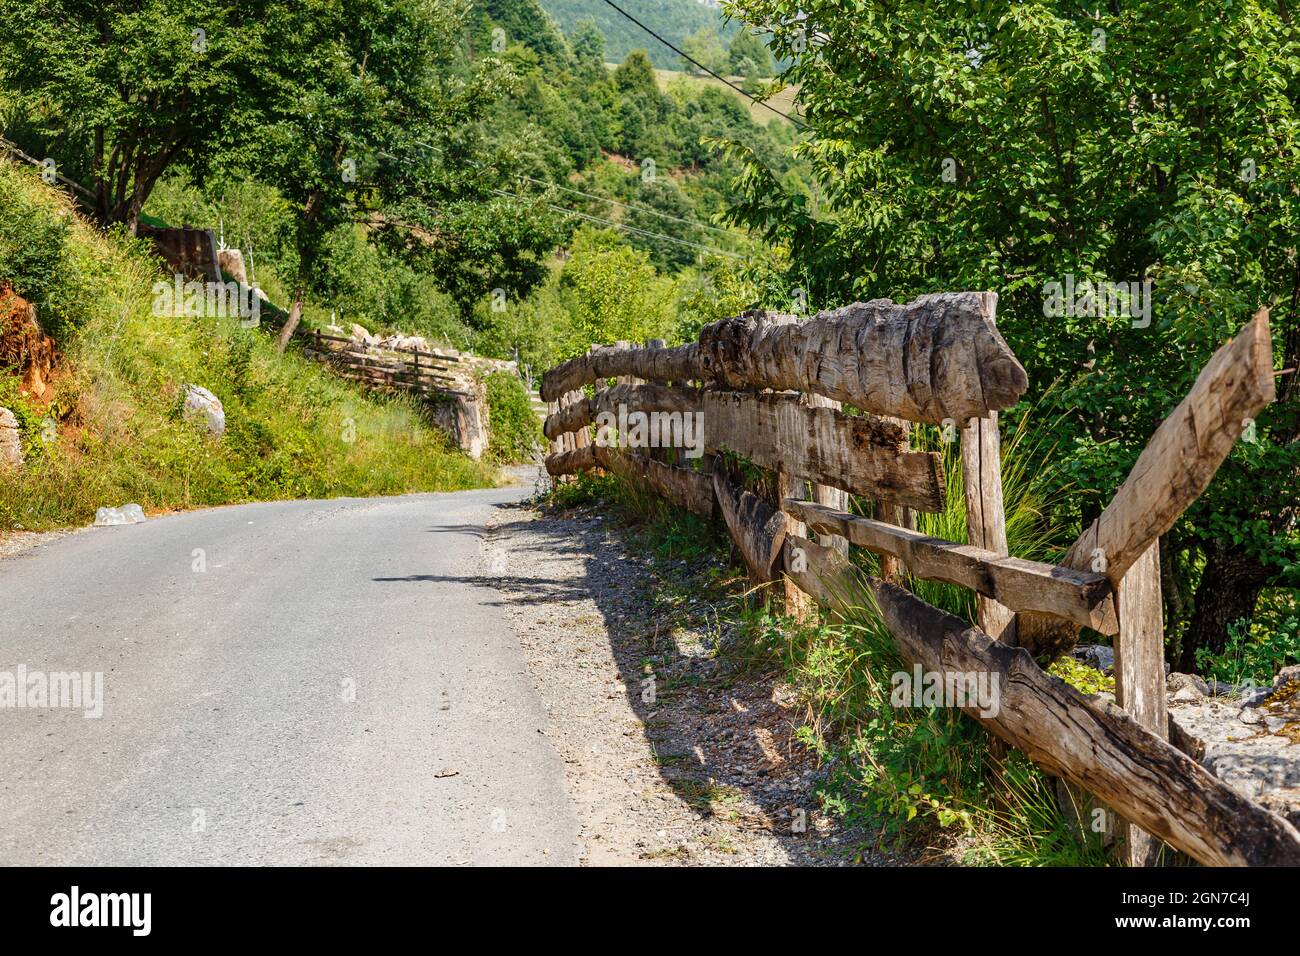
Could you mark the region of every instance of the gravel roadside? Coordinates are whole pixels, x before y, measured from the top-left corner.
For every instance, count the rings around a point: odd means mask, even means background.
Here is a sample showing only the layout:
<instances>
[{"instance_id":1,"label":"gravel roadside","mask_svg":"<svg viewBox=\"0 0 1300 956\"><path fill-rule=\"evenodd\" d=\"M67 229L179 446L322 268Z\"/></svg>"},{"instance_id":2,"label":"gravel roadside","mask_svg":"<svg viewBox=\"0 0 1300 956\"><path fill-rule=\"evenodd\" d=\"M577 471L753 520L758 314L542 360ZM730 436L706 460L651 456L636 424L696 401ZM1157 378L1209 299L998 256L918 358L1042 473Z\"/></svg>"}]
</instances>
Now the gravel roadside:
<instances>
[{"instance_id":1,"label":"gravel roadside","mask_svg":"<svg viewBox=\"0 0 1300 956\"><path fill-rule=\"evenodd\" d=\"M791 738L799 723L781 686L764 677L736 678L716 657L709 628L676 628L652 603L650 560L634 553L627 533L594 509L546 515L525 505L503 509L489 525L482 552L485 574L504 597L505 608L519 637L548 717L548 732L565 762L567 783L579 815L584 862L591 865L644 864L695 865L889 865L885 858L864 849L862 835L843 831L815 808L816 767Z\"/></svg>"}]
</instances>

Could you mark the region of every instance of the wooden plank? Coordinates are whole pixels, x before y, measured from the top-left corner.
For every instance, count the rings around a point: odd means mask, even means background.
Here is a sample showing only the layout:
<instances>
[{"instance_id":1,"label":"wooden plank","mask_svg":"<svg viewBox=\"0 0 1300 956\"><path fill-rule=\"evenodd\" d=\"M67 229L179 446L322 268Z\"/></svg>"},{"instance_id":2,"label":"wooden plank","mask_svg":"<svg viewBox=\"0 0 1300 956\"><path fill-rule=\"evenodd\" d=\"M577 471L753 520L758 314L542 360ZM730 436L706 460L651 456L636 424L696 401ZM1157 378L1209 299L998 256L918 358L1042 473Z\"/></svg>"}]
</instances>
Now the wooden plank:
<instances>
[{"instance_id":1,"label":"wooden plank","mask_svg":"<svg viewBox=\"0 0 1300 956\"><path fill-rule=\"evenodd\" d=\"M553 437L548 435L549 443L549 455L555 455L563 452L562 443L558 440L559 436ZM558 413L560 407L558 402L547 403L549 417Z\"/></svg>"},{"instance_id":2,"label":"wooden plank","mask_svg":"<svg viewBox=\"0 0 1300 956\"><path fill-rule=\"evenodd\" d=\"M961 444L968 539L971 544L985 551L1002 556L1009 556L1005 519L1000 463L1000 437L997 414L993 412L987 417L970 419L962 431ZM1016 643L1014 612L991 597L981 594L977 598L977 622L981 629L995 638L1012 644Z\"/></svg>"},{"instance_id":3,"label":"wooden plank","mask_svg":"<svg viewBox=\"0 0 1300 956\"><path fill-rule=\"evenodd\" d=\"M813 502L834 510L847 512L849 508L849 493L835 484L813 482L811 489ZM848 541L838 535L819 535L817 541L824 546L833 548L848 557ZM807 395L808 405L813 408L829 408L835 411L841 411L841 403L814 393Z\"/></svg>"},{"instance_id":4,"label":"wooden plank","mask_svg":"<svg viewBox=\"0 0 1300 956\"><path fill-rule=\"evenodd\" d=\"M701 398L699 390L689 388L647 384L637 385L619 385L599 390L591 397L584 397L581 392L571 393L581 398L561 408L558 414L550 414L544 424L544 434L550 438L593 425L600 413L611 413L617 418L620 410L631 411L680 413L699 411Z\"/></svg>"},{"instance_id":5,"label":"wooden plank","mask_svg":"<svg viewBox=\"0 0 1300 956\"><path fill-rule=\"evenodd\" d=\"M720 470L713 474L713 485L720 512L731 536L746 565L751 583L762 584L775 580L783 543L791 521L783 511L773 508L756 495L739 487Z\"/></svg>"},{"instance_id":6,"label":"wooden plank","mask_svg":"<svg viewBox=\"0 0 1300 956\"><path fill-rule=\"evenodd\" d=\"M868 415L850 416L831 406L809 406L801 396L792 393L754 394L651 385L617 385L549 416L543 430L549 438L592 423L603 412L631 411L702 414L704 450L711 455L727 449L771 470L783 469L827 487L864 495L929 512L942 511L946 494L941 454L905 451L906 431L899 423Z\"/></svg>"},{"instance_id":7,"label":"wooden plank","mask_svg":"<svg viewBox=\"0 0 1300 956\"><path fill-rule=\"evenodd\" d=\"M879 299L820 314L802 323L791 316L751 313L705 326L697 343L673 349L599 350L561 364L544 376L540 395L545 399L606 377L633 375L655 381L698 379L732 389L761 388L813 392L876 414L938 424L949 418L960 421L1013 405L1028 385L1027 376L994 325L997 294L982 292L929 294L904 305Z\"/></svg>"},{"instance_id":8,"label":"wooden plank","mask_svg":"<svg viewBox=\"0 0 1300 956\"><path fill-rule=\"evenodd\" d=\"M589 470L598 466L594 451L594 446L585 446L581 448L554 450L544 459L548 474L554 477L558 477L575 474L580 471Z\"/></svg>"},{"instance_id":9,"label":"wooden plank","mask_svg":"<svg viewBox=\"0 0 1300 956\"><path fill-rule=\"evenodd\" d=\"M1207 866L1300 865L1300 833L1287 821L1241 795L1208 773L1193 759L1146 730L1121 709L1099 698L1089 698L1039 668L1027 651L996 640L954 616L929 605L906 590L854 572L836 552L788 534L784 553L802 550L808 567L802 578L838 604L846 603L835 595L865 590L885 621L903 658L931 674L985 674L997 679L998 703L996 715L968 706L965 711L1003 741L1020 750L1047 771L1093 793L1127 819ZM852 598L860 605L867 595Z\"/></svg>"},{"instance_id":10,"label":"wooden plank","mask_svg":"<svg viewBox=\"0 0 1300 956\"><path fill-rule=\"evenodd\" d=\"M807 592L801 589L793 578L782 575L782 592L786 613L800 623L805 621L814 613L814 602ZM777 493L779 501L804 499L804 489L803 482L797 481L786 471L777 471ZM786 530L787 535L805 536L807 531L802 522L796 519L788 519ZM789 512L788 508L783 510Z\"/></svg>"},{"instance_id":11,"label":"wooden plank","mask_svg":"<svg viewBox=\"0 0 1300 956\"><path fill-rule=\"evenodd\" d=\"M610 346L593 346L589 352L560 364L544 374L539 391L540 398L550 401L559 395L586 385L631 375L656 382L681 381L704 378L698 358L698 348L694 343L674 348L623 350Z\"/></svg>"},{"instance_id":12,"label":"wooden plank","mask_svg":"<svg viewBox=\"0 0 1300 956\"><path fill-rule=\"evenodd\" d=\"M1216 351L1185 398L1160 425L1108 506L1075 543L1061 563L1070 568L1095 568L1117 585L1129 569L1203 492L1243 433L1245 423L1275 399L1268 311L1262 307L1239 335ZM1018 623L1019 642L1036 656L1050 658L1066 653L1078 639L1078 629L1061 622L1027 618Z\"/></svg>"},{"instance_id":13,"label":"wooden plank","mask_svg":"<svg viewBox=\"0 0 1300 956\"><path fill-rule=\"evenodd\" d=\"M796 394L749 394L706 390L702 397L705 448L708 453L730 450L767 469L788 471L792 476L929 512L942 511L946 494L941 457L938 453L902 451L896 443L897 427L877 418L850 416L830 407L810 407Z\"/></svg>"},{"instance_id":14,"label":"wooden plank","mask_svg":"<svg viewBox=\"0 0 1300 956\"><path fill-rule=\"evenodd\" d=\"M644 481L672 503L705 517L712 516L714 505L713 483L709 475L687 469L670 466L644 457L630 456L621 451L597 445L590 444L547 456L545 463L549 474L558 477L593 468L598 466L629 479Z\"/></svg>"},{"instance_id":15,"label":"wooden plank","mask_svg":"<svg viewBox=\"0 0 1300 956\"><path fill-rule=\"evenodd\" d=\"M1168 739L1168 721L1164 659L1163 611L1160 578L1159 546L1158 541L1133 565L1120 583L1116 597L1119 616L1119 633L1114 643L1117 703L1139 724L1156 736ZM1137 826L1126 823L1122 829L1122 860L1128 866L1153 866L1157 863L1158 841Z\"/></svg>"},{"instance_id":16,"label":"wooden plank","mask_svg":"<svg viewBox=\"0 0 1300 956\"><path fill-rule=\"evenodd\" d=\"M782 508L815 530L840 535L853 544L879 554L889 554L903 561L911 574L924 579L941 581L969 588L1017 611L1034 610L1075 621L1110 635L1118 631L1109 582L1104 576L1006 556L970 545L959 544L887 523L831 510L808 502L785 500Z\"/></svg>"},{"instance_id":17,"label":"wooden plank","mask_svg":"<svg viewBox=\"0 0 1300 956\"><path fill-rule=\"evenodd\" d=\"M861 607L864 593L863 575L848 562L838 551L815 542L791 528L787 530L782 549L783 574L803 592L824 607L834 610Z\"/></svg>"}]
</instances>

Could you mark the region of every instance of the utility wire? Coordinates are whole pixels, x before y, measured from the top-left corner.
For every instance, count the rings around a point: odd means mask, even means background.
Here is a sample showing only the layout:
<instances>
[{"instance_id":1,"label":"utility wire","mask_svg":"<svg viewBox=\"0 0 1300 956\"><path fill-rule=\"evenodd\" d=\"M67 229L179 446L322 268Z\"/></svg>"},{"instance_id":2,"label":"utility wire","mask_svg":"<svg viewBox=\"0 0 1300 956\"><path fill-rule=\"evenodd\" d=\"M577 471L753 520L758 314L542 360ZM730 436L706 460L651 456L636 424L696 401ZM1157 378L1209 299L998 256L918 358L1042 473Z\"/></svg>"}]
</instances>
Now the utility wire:
<instances>
[{"instance_id":1,"label":"utility wire","mask_svg":"<svg viewBox=\"0 0 1300 956\"><path fill-rule=\"evenodd\" d=\"M737 235L727 230L693 220L674 216L645 205L627 203L557 184L550 183L521 174L521 179L539 186L560 190L593 200L614 205L632 211L640 211L682 224L708 230L729 237Z\"/></svg>"},{"instance_id":2,"label":"utility wire","mask_svg":"<svg viewBox=\"0 0 1300 956\"><path fill-rule=\"evenodd\" d=\"M611 0L603 0L606 4L689 62L758 105L784 118L801 129L807 128L803 123L792 116L777 109L766 102L758 99L741 88L691 57L675 45L648 27Z\"/></svg>"},{"instance_id":3,"label":"utility wire","mask_svg":"<svg viewBox=\"0 0 1300 956\"><path fill-rule=\"evenodd\" d=\"M699 243L642 229L610 219L590 215L544 201L548 208L594 222L606 224L646 238L653 238L724 256L743 259L743 255L726 251ZM633 205L571 188L550 183L520 173L519 179L546 188L555 188L594 200L609 203L633 211L642 211L686 225L709 230L725 236L735 235L728 231L696 221L673 216L643 205ZM515 194L496 189L489 189L496 195L514 199L525 198ZM440 148L412 139L415 145L434 152L441 153ZM393 160L398 158L382 151L380 155Z\"/></svg>"},{"instance_id":4,"label":"utility wire","mask_svg":"<svg viewBox=\"0 0 1300 956\"><path fill-rule=\"evenodd\" d=\"M574 216L581 219L614 227L645 238L655 239L688 247L701 251L723 256L740 259L747 258L742 255L680 238L642 229L614 220L585 213L542 200L543 204L553 211ZM522 197L516 194L496 189L488 190L499 196L512 199L531 198L536 197Z\"/></svg>"},{"instance_id":5,"label":"utility wire","mask_svg":"<svg viewBox=\"0 0 1300 956\"><path fill-rule=\"evenodd\" d=\"M518 177L524 181L547 188L554 188L593 200L614 205L632 211L641 211L668 220L717 233L726 236L735 236L733 232L694 220L674 216L643 204L631 204L575 189L571 187L551 183L522 174ZM412 144L437 153L442 153L441 148L412 139ZM397 157L382 151L378 155L400 162Z\"/></svg>"}]
</instances>

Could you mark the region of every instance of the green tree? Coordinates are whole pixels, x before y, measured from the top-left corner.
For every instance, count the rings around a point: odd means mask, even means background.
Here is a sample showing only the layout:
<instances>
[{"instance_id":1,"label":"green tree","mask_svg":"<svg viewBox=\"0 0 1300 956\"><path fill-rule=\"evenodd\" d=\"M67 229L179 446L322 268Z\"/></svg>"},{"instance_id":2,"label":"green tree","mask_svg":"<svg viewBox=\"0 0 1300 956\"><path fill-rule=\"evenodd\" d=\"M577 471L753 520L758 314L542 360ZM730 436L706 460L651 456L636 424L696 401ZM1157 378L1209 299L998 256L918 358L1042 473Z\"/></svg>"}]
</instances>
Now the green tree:
<instances>
[{"instance_id":1,"label":"green tree","mask_svg":"<svg viewBox=\"0 0 1300 956\"><path fill-rule=\"evenodd\" d=\"M103 0L0 0L0 83L10 91L10 107L18 119L7 130L31 153L54 160L62 173L92 191L91 209L100 224L123 223L134 230L142 208L160 177L174 164L184 164L199 176L207 169L217 141L231 130L255 128L258 105L247 83L264 43L269 2L217 0Z\"/></svg>"},{"instance_id":2,"label":"green tree","mask_svg":"<svg viewBox=\"0 0 1300 956\"><path fill-rule=\"evenodd\" d=\"M628 241L633 247L645 250L656 267L665 272L678 270L694 261L697 250L683 243L701 243L700 230L686 222L694 215L694 208L680 187L668 177L658 177L641 184L635 195L635 204L628 212L626 224L640 231L629 235ZM648 233L670 236L678 242L646 235Z\"/></svg>"},{"instance_id":3,"label":"green tree","mask_svg":"<svg viewBox=\"0 0 1300 956\"><path fill-rule=\"evenodd\" d=\"M255 149L256 172L274 182L298 213L296 244L300 258L289 319L279 334L283 349L300 321L305 291L319 278L319 260L326 237L345 223L360 222L371 240L435 276L468 317L475 299L497 286L516 293L538 283L545 273L540 260L556 239L524 205L501 194L511 181L509 149L490 140L483 122L511 81L500 60L490 56L465 65L456 45L447 42L465 21L467 3L457 0L316 0L293 8L278 8L268 31L284 39L259 77L266 93L268 121Z\"/></svg>"},{"instance_id":4,"label":"green tree","mask_svg":"<svg viewBox=\"0 0 1300 956\"><path fill-rule=\"evenodd\" d=\"M576 235L561 277L561 287L569 295L574 337L568 345L568 355L584 353L590 345L621 340L640 342L655 338L667 338L672 330L671 306L673 282L658 275L645 251L632 249L611 233L582 230Z\"/></svg>"},{"instance_id":5,"label":"green tree","mask_svg":"<svg viewBox=\"0 0 1300 956\"><path fill-rule=\"evenodd\" d=\"M732 41L728 49L729 66L732 73L748 77L770 77L776 68L766 43L755 33L747 29L741 31Z\"/></svg>"},{"instance_id":6,"label":"green tree","mask_svg":"<svg viewBox=\"0 0 1300 956\"><path fill-rule=\"evenodd\" d=\"M616 146L621 153L638 158L652 157L658 150L661 141L655 134L663 120L669 115L670 105L658 88L654 71L645 51L632 51L614 72L614 82L618 97L619 136Z\"/></svg>"},{"instance_id":7,"label":"green tree","mask_svg":"<svg viewBox=\"0 0 1300 956\"><path fill-rule=\"evenodd\" d=\"M721 40L716 29L707 25L700 28L682 41L681 48L687 56L682 59L682 67L690 74L701 75L707 70L724 76L729 66L728 53Z\"/></svg>"},{"instance_id":8,"label":"green tree","mask_svg":"<svg viewBox=\"0 0 1300 956\"><path fill-rule=\"evenodd\" d=\"M576 63L584 71L603 74L605 69L605 37L595 22L589 18L578 22L570 41Z\"/></svg>"},{"instance_id":9,"label":"green tree","mask_svg":"<svg viewBox=\"0 0 1300 956\"><path fill-rule=\"evenodd\" d=\"M749 162L735 215L791 250L791 280L826 305L883 295L899 299L941 289L992 289L1000 292L999 326L1032 376L1030 396L1043 395L1054 381L1065 413L1055 426L1056 478L1069 492L1074 526L1091 521L1112 494L1158 423L1173 409L1213 350L1241 327L1259 304L1278 297L1272 323L1279 370L1300 364L1300 271L1294 251L1300 224L1297 25L1285 7L1251 0L1210 6L1186 0L1113 4L1093 11L1068 2L948 4L772 0L739 0L731 9L750 22L778 23L773 50L791 63L783 78L795 84L816 138L800 147L822 186L819 200L787 189L761 163ZM1263 413L1202 498L1162 541L1169 629L1182 635L1179 666L1192 667L1197 649L1222 650L1231 621L1251 618L1262 588L1300 586L1300 396L1295 373L1280 374L1278 402ZM1120 314L1044 315L1049 283L1075 279L1155 283L1150 324Z\"/></svg>"}]
</instances>

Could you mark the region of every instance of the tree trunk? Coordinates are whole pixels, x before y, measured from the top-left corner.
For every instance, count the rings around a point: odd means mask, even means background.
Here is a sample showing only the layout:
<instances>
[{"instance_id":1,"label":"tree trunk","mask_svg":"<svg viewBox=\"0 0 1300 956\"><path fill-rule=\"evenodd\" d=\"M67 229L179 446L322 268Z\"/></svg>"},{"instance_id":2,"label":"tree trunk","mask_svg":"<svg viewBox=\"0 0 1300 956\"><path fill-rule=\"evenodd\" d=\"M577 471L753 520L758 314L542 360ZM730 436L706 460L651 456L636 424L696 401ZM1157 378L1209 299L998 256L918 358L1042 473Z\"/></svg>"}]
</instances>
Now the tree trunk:
<instances>
[{"instance_id":1,"label":"tree trunk","mask_svg":"<svg viewBox=\"0 0 1300 956\"><path fill-rule=\"evenodd\" d=\"M1211 544L1207 551L1207 561L1194 597L1194 608L1190 623L1183 637L1178 669L1183 672L1196 672L1196 650L1205 648L1216 654L1223 652L1227 643L1229 625L1238 620L1252 618L1260 592L1270 578L1266 568L1240 546L1226 543L1222 546Z\"/></svg>"},{"instance_id":2,"label":"tree trunk","mask_svg":"<svg viewBox=\"0 0 1300 956\"><path fill-rule=\"evenodd\" d=\"M279 353L283 354L302 317L304 289L300 282L297 290L288 318L280 332L277 341L277 349Z\"/></svg>"}]
</instances>

